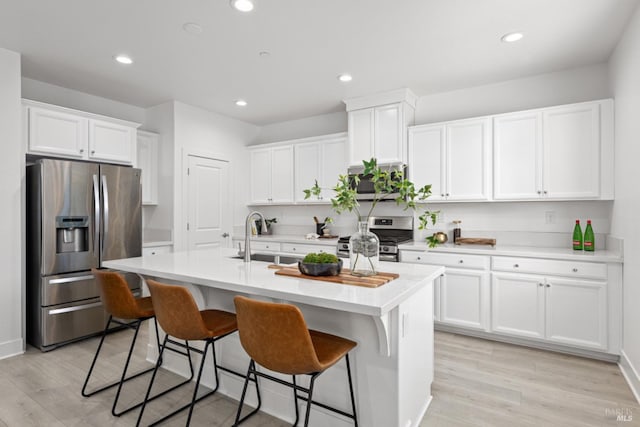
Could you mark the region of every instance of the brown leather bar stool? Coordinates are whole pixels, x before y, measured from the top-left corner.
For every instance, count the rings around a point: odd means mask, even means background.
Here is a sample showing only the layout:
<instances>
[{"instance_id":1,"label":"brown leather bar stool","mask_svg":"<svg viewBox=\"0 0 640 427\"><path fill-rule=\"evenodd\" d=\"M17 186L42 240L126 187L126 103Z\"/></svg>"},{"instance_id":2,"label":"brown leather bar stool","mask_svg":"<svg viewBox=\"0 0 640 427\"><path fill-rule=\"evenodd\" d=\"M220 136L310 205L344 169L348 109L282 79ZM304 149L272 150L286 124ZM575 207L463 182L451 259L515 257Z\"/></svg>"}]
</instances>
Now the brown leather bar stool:
<instances>
[{"instance_id":1,"label":"brown leather bar stool","mask_svg":"<svg viewBox=\"0 0 640 427\"><path fill-rule=\"evenodd\" d=\"M155 320L151 297L135 298L123 276L116 272L105 270L92 269L92 273L96 279L102 303L109 316L90 368L88 372L81 392L84 397L88 397L116 386L118 386L111 412L115 416L119 416L141 406L143 401L118 412L116 409L122 388L125 382L152 371L154 367L142 371L127 377L126 376L141 324L146 320L153 318ZM90 392L86 391L101 350L109 329L112 323L133 329L135 331L133 336L124 368L119 381L108 384ZM156 341L160 352L160 342L156 324ZM174 387L152 397L154 399L172 390Z\"/></svg>"},{"instance_id":2,"label":"brown leather bar stool","mask_svg":"<svg viewBox=\"0 0 640 427\"><path fill-rule=\"evenodd\" d=\"M296 416L293 426L297 425L299 417L297 399L307 400L307 405L304 425L308 426L311 403L352 419L357 427L357 419L354 394L348 353L358 344L353 341L325 333L308 329L303 316L298 307L288 304L280 304L253 300L242 296L236 296L234 300L241 344L251 358L234 426L239 425L259 410L261 401L258 393L258 407L241 419L241 412L249 380L257 382L257 376L263 377L293 388ZM352 413L346 412L312 400L315 379L344 357L346 362ZM256 370L255 362L269 370L283 374L292 375L293 379L291 383ZM310 384L308 389L296 384L296 375L310 375ZM307 397L299 395L298 390L306 393Z\"/></svg>"},{"instance_id":3,"label":"brown leather bar stool","mask_svg":"<svg viewBox=\"0 0 640 427\"><path fill-rule=\"evenodd\" d=\"M218 369L243 377L243 375L216 364L215 342L237 331L236 315L220 310L199 310L189 290L183 286L162 284L153 280L146 280L153 300L157 321L166 333L160 354L159 361L156 365L136 425L140 425L148 398L151 392L163 352L169 343L186 349L186 353L191 367L191 351L202 354L202 357L191 402L156 421L152 425L158 424L189 407L189 413L186 425L189 426L195 403L209 396L217 391L219 384ZM198 390L208 349L211 345L216 385L214 389L197 398ZM206 342L203 350L191 347L189 341L200 340ZM185 340L185 344L176 341L169 337Z\"/></svg>"}]
</instances>

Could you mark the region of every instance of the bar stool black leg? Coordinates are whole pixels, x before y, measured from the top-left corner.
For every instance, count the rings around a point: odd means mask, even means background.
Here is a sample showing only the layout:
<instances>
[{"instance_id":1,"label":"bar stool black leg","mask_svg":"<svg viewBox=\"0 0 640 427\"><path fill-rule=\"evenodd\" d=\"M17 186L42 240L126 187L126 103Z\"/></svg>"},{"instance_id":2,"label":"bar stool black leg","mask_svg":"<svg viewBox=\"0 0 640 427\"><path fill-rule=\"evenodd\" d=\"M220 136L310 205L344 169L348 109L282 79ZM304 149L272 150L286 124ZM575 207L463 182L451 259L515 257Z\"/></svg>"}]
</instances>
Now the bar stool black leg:
<instances>
[{"instance_id":1,"label":"bar stool black leg","mask_svg":"<svg viewBox=\"0 0 640 427\"><path fill-rule=\"evenodd\" d=\"M91 365L86 377L81 393L83 397L88 397L93 395L108 388L108 386L101 388L90 393L86 393L86 388L90 379L92 373L96 363L107 333L110 324L112 320L112 316L109 316L108 322L105 326L104 330L97 349L95 354Z\"/></svg>"},{"instance_id":2,"label":"bar stool black leg","mask_svg":"<svg viewBox=\"0 0 640 427\"><path fill-rule=\"evenodd\" d=\"M315 382L316 377L317 378L318 374L317 373L311 375L310 383L308 393L308 397L304 427L308 427L310 412L312 401L313 390Z\"/></svg>"},{"instance_id":3,"label":"bar stool black leg","mask_svg":"<svg viewBox=\"0 0 640 427\"><path fill-rule=\"evenodd\" d=\"M356 412L355 398L353 388L352 378L349 357L349 356L348 352L345 356L347 371L349 387L350 394L353 414L354 426L354 427L358 427L358 424Z\"/></svg>"},{"instance_id":4,"label":"bar stool black leg","mask_svg":"<svg viewBox=\"0 0 640 427\"><path fill-rule=\"evenodd\" d=\"M151 378L145 396L142 406L137 419L136 426L137 427L139 426L143 416L146 405L148 401L155 378L160 365L165 348L168 340L168 336L165 336L162 347Z\"/></svg>"},{"instance_id":5,"label":"bar stool black leg","mask_svg":"<svg viewBox=\"0 0 640 427\"><path fill-rule=\"evenodd\" d=\"M296 380L296 376L292 374L293 384L294 403L295 409L295 420L293 424L293 426L297 426L299 419L299 414L298 401L297 397L298 397L297 391Z\"/></svg>"},{"instance_id":6,"label":"bar stool black leg","mask_svg":"<svg viewBox=\"0 0 640 427\"><path fill-rule=\"evenodd\" d=\"M255 363L253 359L251 359L247 372L244 385L239 404L235 422L234 421L233 427L239 426L239 424L243 422L250 417L256 414L259 410L261 406L261 399L259 387L258 382L258 378L255 369ZM243 405L246 394L247 389L251 376L253 373L253 381L255 381L256 386L256 390L258 403L256 408L244 417L240 418Z\"/></svg>"},{"instance_id":7,"label":"bar stool black leg","mask_svg":"<svg viewBox=\"0 0 640 427\"><path fill-rule=\"evenodd\" d=\"M111 412L113 416L119 416L139 406L137 405L120 412L116 412L116 408L125 379L133 351L134 350L141 323L141 321L137 321L135 329L134 336L132 340L128 354L122 374L117 390Z\"/></svg>"},{"instance_id":8,"label":"bar stool black leg","mask_svg":"<svg viewBox=\"0 0 640 427\"><path fill-rule=\"evenodd\" d=\"M193 394L191 403L189 407L189 411L187 419L186 426L189 426L195 404L197 400L197 394L201 379L202 374L206 359L206 357L209 346L213 342L207 341L204 348L200 365Z\"/></svg>"}]
</instances>

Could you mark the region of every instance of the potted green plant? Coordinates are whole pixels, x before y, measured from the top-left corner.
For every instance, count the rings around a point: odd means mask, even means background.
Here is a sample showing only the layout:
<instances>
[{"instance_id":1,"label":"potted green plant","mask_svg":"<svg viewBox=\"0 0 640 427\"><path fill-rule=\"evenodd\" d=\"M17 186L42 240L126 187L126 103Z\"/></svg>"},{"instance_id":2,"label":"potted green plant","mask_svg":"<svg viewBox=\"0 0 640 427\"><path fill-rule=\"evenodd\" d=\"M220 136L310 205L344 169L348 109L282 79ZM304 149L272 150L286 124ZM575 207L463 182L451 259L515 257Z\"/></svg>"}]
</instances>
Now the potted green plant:
<instances>
[{"instance_id":1,"label":"potted green plant","mask_svg":"<svg viewBox=\"0 0 640 427\"><path fill-rule=\"evenodd\" d=\"M336 255L327 253L308 253L303 260L298 262L298 267L301 273L314 276L334 276L340 274L342 267L342 260L336 257Z\"/></svg>"},{"instance_id":2,"label":"potted green plant","mask_svg":"<svg viewBox=\"0 0 640 427\"><path fill-rule=\"evenodd\" d=\"M338 214L346 211L355 213L358 220L358 232L351 236L350 243L350 260L352 275L367 276L377 273L379 259L379 242L377 236L368 230L368 220L378 203L384 200L394 200L398 206L402 206L404 210L410 210L418 212L418 230L427 229L429 224L435 225L437 219L438 211L427 210L418 203L427 199L431 194L431 185L426 185L417 189L415 184L402 175L402 171L378 166L376 158L363 162L364 170L362 175L367 177L373 183L374 191L373 199L366 214L362 213L360 204L357 199L357 185L359 181L358 176L340 175L334 188L335 196L331 199L332 207ZM304 190L305 199L315 196L320 197L321 189L316 181L312 188ZM438 242L434 236L427 236L426 240L430 247L434 247Z\"/></svg>"}]
</instances>

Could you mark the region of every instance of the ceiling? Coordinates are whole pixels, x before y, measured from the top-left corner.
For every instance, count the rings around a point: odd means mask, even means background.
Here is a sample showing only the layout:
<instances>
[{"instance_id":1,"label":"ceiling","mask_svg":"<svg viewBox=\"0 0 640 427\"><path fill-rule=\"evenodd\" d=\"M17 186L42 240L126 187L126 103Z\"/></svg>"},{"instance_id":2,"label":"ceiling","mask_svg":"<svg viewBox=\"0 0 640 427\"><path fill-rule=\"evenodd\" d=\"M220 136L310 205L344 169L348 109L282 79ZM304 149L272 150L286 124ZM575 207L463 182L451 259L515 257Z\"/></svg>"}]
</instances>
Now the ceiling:
<instances>
[{"instance_id":1,"label":"ceiling","mask_svg":"<svg viewBox=\"0 0 640 427\"><path fill-rule=\"evenodd\" d=\"M174 99L258 125L262 125L345 110L342 99L406 87L420 96L607 61L639 0L256 0L254 12L242 13L230 8L228 0L0 0L0 46L22 53L23 76L145 108ZM520 42L508 44L500 41L502 34L520 30L525 36ZM117 63L112 58L121 52L130 55L135 62L128 67ZM192 34L183 30L184 23L199 23L202 34ZM336 77L346 71L354 76L351 83L340 83ZM237 107L234 102L241 97L249 103L246 107Z\"/></svg>"}]
</instances>

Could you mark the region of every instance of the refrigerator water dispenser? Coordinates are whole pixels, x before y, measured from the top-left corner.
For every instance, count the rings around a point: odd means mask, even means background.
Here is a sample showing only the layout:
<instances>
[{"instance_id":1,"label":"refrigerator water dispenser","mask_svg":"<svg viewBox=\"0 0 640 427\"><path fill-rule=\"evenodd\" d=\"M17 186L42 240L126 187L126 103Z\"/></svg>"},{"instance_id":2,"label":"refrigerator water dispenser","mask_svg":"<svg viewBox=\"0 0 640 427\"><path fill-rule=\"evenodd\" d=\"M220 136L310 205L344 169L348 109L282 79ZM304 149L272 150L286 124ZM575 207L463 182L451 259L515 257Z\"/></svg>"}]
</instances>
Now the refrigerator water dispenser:
<instances>
[{"instance_id":1,"label":"refrigerator water dispenser","mask_svg":"<svg viewBox=\"0 0 640 427\"><path fill-rule=\"evenodd\" d=\"M78 216L70 217L58 216L56 219L56 253L83 252L88 251L89 229L89 216Z\"/></svg>"}]
</instances>

